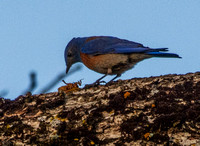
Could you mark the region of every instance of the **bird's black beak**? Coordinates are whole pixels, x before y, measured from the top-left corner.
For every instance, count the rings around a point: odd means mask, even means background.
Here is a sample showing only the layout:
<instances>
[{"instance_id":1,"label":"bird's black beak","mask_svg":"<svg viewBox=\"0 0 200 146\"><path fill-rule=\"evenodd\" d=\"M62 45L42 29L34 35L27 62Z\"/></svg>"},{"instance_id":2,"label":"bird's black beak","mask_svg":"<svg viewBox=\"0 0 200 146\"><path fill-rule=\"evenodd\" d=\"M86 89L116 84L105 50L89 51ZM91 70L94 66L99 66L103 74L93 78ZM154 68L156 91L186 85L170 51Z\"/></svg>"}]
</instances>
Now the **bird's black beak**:
<instances>
[{"instance_id":1,"label":"bird's black beak","mask_svg":"<svg viewBox=\"0 0 200 146\"><path fill-rule=\"evenodd\" d=\"M66 75L68 73L71 66L72 65L67 65L66 71Z\"/></svg>"},{"instance_id":2,"label":"bird's black beak","mask_svg":"<svg viewBox=\"0 0 200 146\"><path fill-rule=\"evenodd\" d=\"M66 75L68 73L69 69L67 66L66 71Z\"/></svg>"}]
</instances>

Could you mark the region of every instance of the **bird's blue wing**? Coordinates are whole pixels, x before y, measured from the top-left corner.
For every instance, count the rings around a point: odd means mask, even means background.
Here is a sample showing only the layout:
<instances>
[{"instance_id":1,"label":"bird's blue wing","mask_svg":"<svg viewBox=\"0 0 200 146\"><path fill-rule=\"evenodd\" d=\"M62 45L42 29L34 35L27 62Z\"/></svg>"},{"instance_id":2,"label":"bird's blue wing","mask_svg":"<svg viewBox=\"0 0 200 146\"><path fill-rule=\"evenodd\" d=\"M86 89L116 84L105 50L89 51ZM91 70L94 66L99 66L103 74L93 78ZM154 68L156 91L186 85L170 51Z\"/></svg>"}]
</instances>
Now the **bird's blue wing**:
<instances>
[{"instance_id":1,"label":"bird's blue wing","mask_svg":"<svg viewBox=\"0 0 200 146\"><path fill-rule=\"evenodd\" d=\"M81 52L87 54L92 55L111 54L128 54L137 53L141 53L149 55L153 57L167 57L178 58L182 58L178 55L173 53L164 53L169 50L167 49L169 48L160 48L154 49L146 47L145 48L142 44L130 41L117 38L113 37L108 37L102 36L104 37L93 37L88 39L91 41L87 41L83 47L81 48Z\"/></svg>"},{"instance_id":2,"label":"bird's blue wing","mask_svg":"<svg viewBox=\"0 0 200 146\"><path fill-rule=\"evenodd\" d=\"M84 53L92 55L109 54L114 53L118 54L129 53L139 53L144 52L150 49L148 48L143 46L142 44L126 40L120 39L113 37L99 37L97 38L92 40L88 42L82 47L81 52Z\"/></svg>"},{"instance_id":3,"label":"bird's blue wing","mask_svg":"<svg viewBox=\"0 0 200 146\"><path fill-rule=\"evenodd\" d=\"M113 51L111 51L111 48L104 50L109 52L106 53L111 53L122 54L137 53L141 53L146 51L149 50L148 48L140 47L135 48L131 47L117 47L113 48Z\"/></svg>"}]
</instances>

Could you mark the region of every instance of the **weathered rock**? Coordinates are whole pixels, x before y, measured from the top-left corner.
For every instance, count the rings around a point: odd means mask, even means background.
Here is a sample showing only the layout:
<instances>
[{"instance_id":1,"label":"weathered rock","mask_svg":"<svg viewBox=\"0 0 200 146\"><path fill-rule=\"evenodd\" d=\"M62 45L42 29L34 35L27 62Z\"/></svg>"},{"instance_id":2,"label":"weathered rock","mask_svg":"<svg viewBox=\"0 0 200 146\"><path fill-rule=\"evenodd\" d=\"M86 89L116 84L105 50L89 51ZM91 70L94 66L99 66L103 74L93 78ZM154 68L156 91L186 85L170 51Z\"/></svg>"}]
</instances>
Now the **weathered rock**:
<instances>
[{"instance_id":1,"label":"weathered rock","mask_svg":"<svg viewBox=\"0 0 200 146\"><path fill-rule=\"evenodd\" d=\"M13 101L0 98L0 145L87 145L138 145L153 145L157 144L166 145L185 145L200 144L200 72L183 75L169 75L157 77L143 78L137 78L123 81L119 80L108 86L100 86L88 89L83 89L65 94L55 92L46 94L34 95L28 94L24 96L20 96Z\"/></svg>"}]
</instances>

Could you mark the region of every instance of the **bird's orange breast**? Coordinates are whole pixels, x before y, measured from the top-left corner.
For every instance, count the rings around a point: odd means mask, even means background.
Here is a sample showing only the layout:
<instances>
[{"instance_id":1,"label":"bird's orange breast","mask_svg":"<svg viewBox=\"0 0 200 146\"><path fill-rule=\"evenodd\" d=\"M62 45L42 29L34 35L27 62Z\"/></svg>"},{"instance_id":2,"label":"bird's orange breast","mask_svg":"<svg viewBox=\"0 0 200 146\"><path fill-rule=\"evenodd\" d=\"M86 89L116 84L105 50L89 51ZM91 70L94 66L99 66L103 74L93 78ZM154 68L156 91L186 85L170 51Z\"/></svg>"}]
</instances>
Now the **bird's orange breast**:
<instances>
[{"instance_id":1,"label":"bird's orange breast","mask_svg":"<svg viewBox=\"0 0 200 146\"><path fill-rule=\"evenodd\" d=\"M127 55L119 54L110 54L94 55L89 55L84 53L80 53L81 59L84 65L86 66L90 69L103 74L115 74L117 73L111 71L113 70L111 69L118 70L122 69L120 68L115 69L115 66L118 66L120 64L126 64L127 62L128 57Z\"/></svg>"},{"instance_id":2,"label":"bird's orange breast","mask_svg":"<svg viewBox=\"0 0 200 146\"><path fill-rule=\"evenodd\" d=\"M97 65L98 60L97 62L98 59L98 56L92 56L84 53L80 53L81 59L84 65L93 70L95 70L95 69Z\"/></svg>"},{"instance_id":3,"label":"bird's orange breast","mask_svg":"<svg viewBox=\"0 0 200 146\"><path fill-rule=\"evenodd\" d=\"M84 65L88 67L88 68L92 70L103 74L107 74L108 68L111 68L112 66L112 64L107 63L110 61L106 58L110 55L109 54L103 55L95 55L97 56L89 55L84 53L80 53L81 59Z\"/></svg>"}]
</instances>

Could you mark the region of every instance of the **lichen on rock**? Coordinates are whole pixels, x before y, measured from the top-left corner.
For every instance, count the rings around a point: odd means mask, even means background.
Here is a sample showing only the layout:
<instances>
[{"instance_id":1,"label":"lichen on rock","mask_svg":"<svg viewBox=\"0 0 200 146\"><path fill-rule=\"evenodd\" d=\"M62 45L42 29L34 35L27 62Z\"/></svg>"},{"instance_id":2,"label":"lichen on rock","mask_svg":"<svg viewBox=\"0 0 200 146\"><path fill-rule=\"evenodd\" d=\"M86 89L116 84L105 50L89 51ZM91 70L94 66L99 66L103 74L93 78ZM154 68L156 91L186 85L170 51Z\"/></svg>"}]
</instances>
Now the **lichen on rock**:
<instances>
[{"instance_id":1,"label":"lichen on rock","mask_svg":"<svg viewBox=\"0 0 200 146\"><path fill-rule=\"evenodd\" d=\"M200 144L200 72L183 75L169 75L157 77L143 78L138 78L127 80L119 80L108 86L102 85L87 89L72 90L72 92L58 92L36 95L29 94L20 96L13 101L0 98L0 145L54 145L52 144L61 145L112 145L153 145L157 144L170 145L185 145Z\"/></svg>"}]
</instances>

